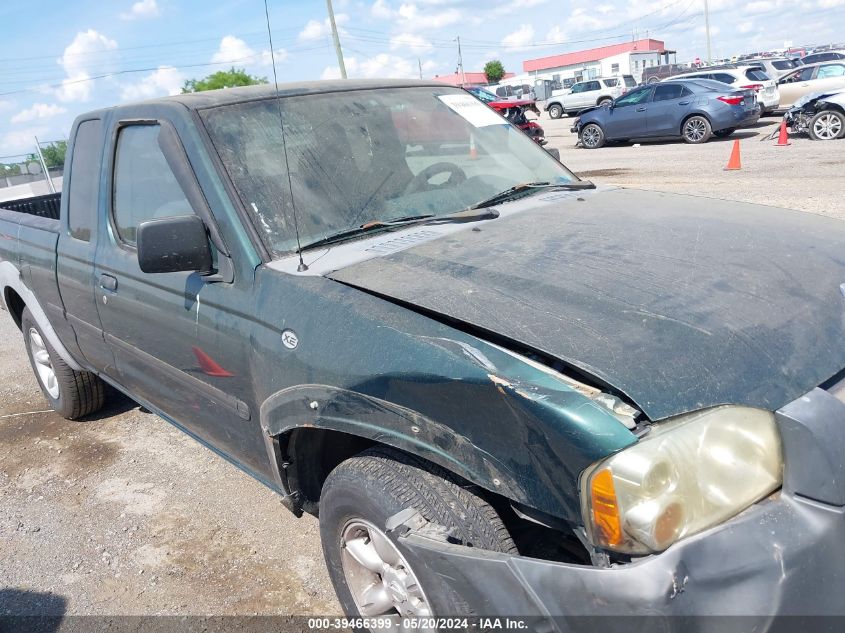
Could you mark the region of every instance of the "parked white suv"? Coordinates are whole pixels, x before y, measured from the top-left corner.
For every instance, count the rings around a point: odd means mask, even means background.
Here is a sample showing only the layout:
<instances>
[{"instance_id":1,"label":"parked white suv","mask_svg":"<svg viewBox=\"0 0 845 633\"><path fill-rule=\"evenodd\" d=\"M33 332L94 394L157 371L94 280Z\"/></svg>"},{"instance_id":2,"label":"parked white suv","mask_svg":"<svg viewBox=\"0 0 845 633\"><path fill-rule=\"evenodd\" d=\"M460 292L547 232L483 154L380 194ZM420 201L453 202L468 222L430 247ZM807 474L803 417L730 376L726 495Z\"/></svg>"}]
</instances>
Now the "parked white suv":
<instances>
[{"instance_id":1,"label":"parked white suv","mask_svg":"<svg viewBox=\"0 0 845 633\"><path fill-rule=\"evenodd\" d=\"M624 94L630 89L636 86L636 82L630 74L614 77L593 79L575 83L569 90L552 93L552 97L547 100L545 108L551 118L556 119L561 117L564 113L571 115L579 112L584 109L605 103L610 103L616 98Z\"/></svg>"},{"instance_id":2,"label":"parked white suv","mask_svg":"<svg viewBox=\"0 0 845 633\"><path fill-rule=\"evenodd\" d=\"M780 97L776 82L769 77L756 63L752 65L744 65L704 68L697 71L673 76L671 80L686 78L712 79L732 86L739 89L754 89L757 93L757 100L761 105L763 113L771 112L778 108Z\"/></svg>"}]
</instances>

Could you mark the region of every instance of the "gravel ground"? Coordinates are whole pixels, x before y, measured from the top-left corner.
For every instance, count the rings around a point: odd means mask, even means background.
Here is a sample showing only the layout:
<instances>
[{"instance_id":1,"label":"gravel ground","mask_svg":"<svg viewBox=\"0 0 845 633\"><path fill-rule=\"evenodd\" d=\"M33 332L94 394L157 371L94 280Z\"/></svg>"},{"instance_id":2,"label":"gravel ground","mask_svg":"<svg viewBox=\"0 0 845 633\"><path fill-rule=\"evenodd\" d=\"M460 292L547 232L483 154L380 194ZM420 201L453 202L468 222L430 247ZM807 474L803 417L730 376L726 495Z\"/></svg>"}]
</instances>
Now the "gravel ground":
<instances>
[{"instance_id":1,"label":"gravel ground","mask_svg":"<svg viewBox=\"0 0 845 633\"><path fill-rule=\"evenodd\" d=\"M122 397L112 397L109 410L83 422L68 422L49 412L27 362L20 334L6 313L0 313L0 562L0 612L130 615L161 614L208 614L219 615L340 613L322 562L316 521L308 516L298 520L280 506L277 496L174 428ZM541 120L552 147L560 148L562 161L582 176L598 182L763 203L844 217L842 168L845 163L845 141L817 142L798 137L789 148L759 141L777 125L780 119L766 118L757 127L734 134L741 141L743 170L723 172L731 150L731 138L693 147L679 142L654 142L589 150L576 149L570 119L552 121L545 114Z\"/></svg>"},{"instance_id":2,"label":"gravel ground","mask_svg":"<svg viewBox=\"0 0 845 633\"><path fill-rule=\"evenodd\" d=\"M320 615L341 613L324 567L316 519L306 516L298 520L280 505L278 496L172 426L115 393L107 410L84 421L69 422L50 412L32 374L20 334L6 311L0 311L0 600L0 614L63 612L69 615L114 615L177 614L224 615L279 614Z\"/></svg>"},{"instance_id":3,"label":"gravel ground","mask_svg":"<svg viewBox=\"0 0 845 633\"><path fill-rule=\"evenodd\" d=\"M572 118L553 120L544 112L539 122L543 126L550 146L560 149L562 162L581 176L597 182L617 184L622 186L701 195L724 199L752 202L845 218L845 139L825 142L811 141L807 136L791 138L792 146L776 147L776 141L763 140L780 125L780 117L763 117L755 127L737 131L727 139L713 139L704 145L694 146L678 141L642 141L639 148L632 144L607 146L598 150L576 149L577 136L570 132ZM737 171L723 171L729 159L734 139L740 141L742 169Z\"/></svg>"}]
</instances>

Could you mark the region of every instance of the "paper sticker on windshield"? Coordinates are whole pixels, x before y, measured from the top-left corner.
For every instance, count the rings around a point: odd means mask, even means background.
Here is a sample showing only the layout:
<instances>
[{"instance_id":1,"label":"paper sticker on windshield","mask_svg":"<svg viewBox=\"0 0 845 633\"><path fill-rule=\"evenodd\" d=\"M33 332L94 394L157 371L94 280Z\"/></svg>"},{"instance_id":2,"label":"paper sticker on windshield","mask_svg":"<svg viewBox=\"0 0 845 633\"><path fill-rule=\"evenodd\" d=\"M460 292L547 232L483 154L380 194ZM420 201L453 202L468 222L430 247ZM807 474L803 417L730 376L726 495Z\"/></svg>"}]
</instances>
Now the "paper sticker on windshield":
<instances>
[{"instance_id":1,"label":"paper sticker on windshield","mask_svg":"<svg viewBox=\"0 0 845 633\"><path fill-rule=\"evenodd\" d=\"M438 97L442 102L465 119L475 127L481 127L493 125L501 125L506 124L498 114L486 105L473 96L468 94L452 94L448 95L442 95Z\"/></svg>"}]
</instances>

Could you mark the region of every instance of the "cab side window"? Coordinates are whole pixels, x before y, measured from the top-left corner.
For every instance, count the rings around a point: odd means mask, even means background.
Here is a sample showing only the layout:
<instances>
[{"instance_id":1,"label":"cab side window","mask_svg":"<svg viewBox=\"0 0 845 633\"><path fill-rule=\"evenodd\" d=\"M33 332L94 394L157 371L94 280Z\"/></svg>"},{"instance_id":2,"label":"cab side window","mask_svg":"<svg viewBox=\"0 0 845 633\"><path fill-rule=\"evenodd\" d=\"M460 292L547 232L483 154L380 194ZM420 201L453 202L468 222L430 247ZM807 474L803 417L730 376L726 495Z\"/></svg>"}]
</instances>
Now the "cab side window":
<instances>
[{"instance_id":1,"label":"cab side window","mask_svg":"<svg viewBox=\"0 0 845 633\"><path fill-rule=\"evenodd\" d=\"M828 64L818 68L817 78L820 79L832 77L839 77L845 75L845 65L839 64Z\"/></svg>"},{"instance_id":2,"label":"cab side window","mask_svg":"<svg viewBox=\"0 0 845 633\"><path fill-rule=\"evenodd\" d=\"M653 102L666 101L680 98L684 95L685 89L683 85L677 84L658 84L655 88L652 100Z\"/></svg>"},{"instance_id":3,"label":"cab side window","mask_svg":"<svg viewBox=\"0 0 845 633\"><path fill-rule=\"evenodd\" d=\"M75 137L71 165L68 198L68 217L69 233L73 238L83 241L90 241L95 224L99 195L100 161L102 122L98 118L80 122Z\"/></svg>"},{"instance_id":4,"label":"cab side window","mask_svg":"<svg viewBox=\"0 0 845 633\"><path fill-rule=\"evenodd\" d=\"M160 125L131 125L121 128L118 136L115 157L112 207L114 226L120 241L131 246L135 246L137 227L141 222L157 218L192 215L193 211L158 143Z\"/></svg>"}]
</instances>

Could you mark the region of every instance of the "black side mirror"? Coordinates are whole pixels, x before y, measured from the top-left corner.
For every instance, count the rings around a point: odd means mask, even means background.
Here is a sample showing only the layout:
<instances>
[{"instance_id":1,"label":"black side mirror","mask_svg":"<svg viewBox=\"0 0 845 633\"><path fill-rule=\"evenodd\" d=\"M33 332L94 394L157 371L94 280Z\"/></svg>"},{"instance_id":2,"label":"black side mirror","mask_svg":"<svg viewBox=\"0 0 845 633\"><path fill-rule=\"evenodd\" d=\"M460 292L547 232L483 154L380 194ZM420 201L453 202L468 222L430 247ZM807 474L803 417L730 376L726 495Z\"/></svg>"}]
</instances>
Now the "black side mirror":
<instances>
[{"instance_id":1,"label":"black side mirror","mask_svg":"<svg viewBox=\"0 0 845 633\"><path fill-rule=\"evenodd\" d=\"M206 274L212 272L212 257L205 225L197 215L187 215L149 220L139 224L136 235L138 260L141 270L146 273L159 273L185 271L192 271Z\"/></svg>"}]
</instances>

